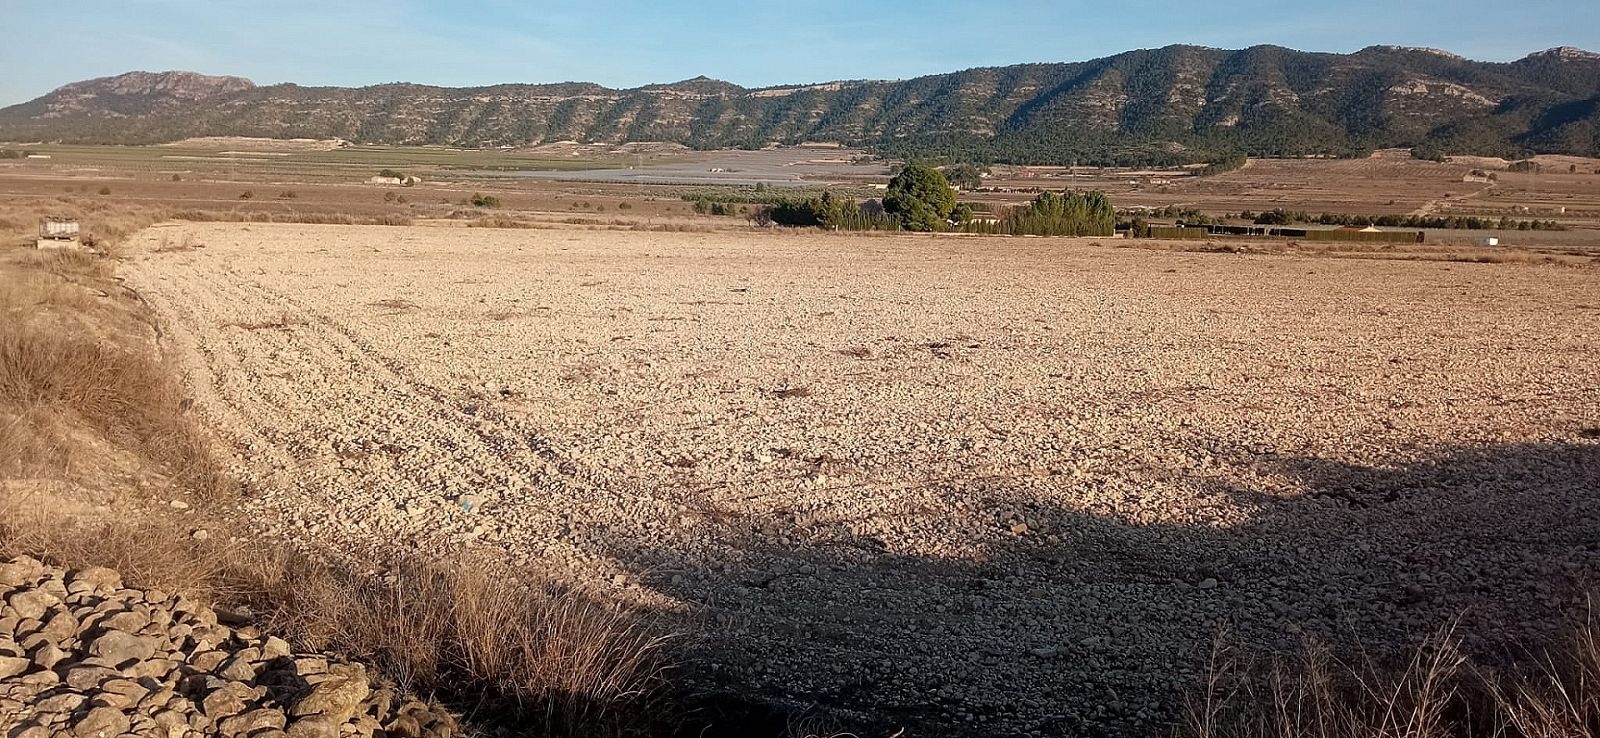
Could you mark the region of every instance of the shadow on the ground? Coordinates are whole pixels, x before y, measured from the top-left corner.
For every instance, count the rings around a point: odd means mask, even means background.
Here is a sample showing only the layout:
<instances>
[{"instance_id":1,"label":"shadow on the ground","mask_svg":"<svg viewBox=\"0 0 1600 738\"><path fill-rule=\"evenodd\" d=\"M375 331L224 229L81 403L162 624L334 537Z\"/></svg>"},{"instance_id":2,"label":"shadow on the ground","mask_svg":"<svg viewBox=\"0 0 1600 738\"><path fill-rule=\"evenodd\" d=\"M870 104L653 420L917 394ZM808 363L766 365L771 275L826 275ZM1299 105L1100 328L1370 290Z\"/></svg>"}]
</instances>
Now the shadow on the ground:
<instances>
[{"instance_id":1,"label":"shadow on the ground","mask_svg":"<svg viewBox=\"0 0 1600 738\"><path fill-rule=\"evenodd\" d=\"M941 482L944 499L995 511L993 526L971 532L972 553L958 557L908 554L847 520L818 525L817 516L728 520L715 562L650 540L604 537L591 545L633 568L644 585L696 606L715 627L686 675L738 695L701 715L710 735L748 734L735 706L718 727L720 705L767 700L792 708L815 704L863 736L905 727L910 735L1076 735L1148 733L1163 721L1204 669L1204 655L1220 628L1258 649L1294 648L1307 637L1383 655L1414 642L1457 615L1466 646L1491 661L1552 636L1600 568L1600 442L1583 436L1572 441L1453 449L1395 467L1371 467L1313 458L1237 453L1235 461L1289 482L1264 491L1205 478L1186 481L1192 495L1243 514L1234 525L1133 523L1120 514L1038 499L1019 499L1005 484ZM1061 480L1067 491L1083 482Z\"/></svg>"}]
</instances>

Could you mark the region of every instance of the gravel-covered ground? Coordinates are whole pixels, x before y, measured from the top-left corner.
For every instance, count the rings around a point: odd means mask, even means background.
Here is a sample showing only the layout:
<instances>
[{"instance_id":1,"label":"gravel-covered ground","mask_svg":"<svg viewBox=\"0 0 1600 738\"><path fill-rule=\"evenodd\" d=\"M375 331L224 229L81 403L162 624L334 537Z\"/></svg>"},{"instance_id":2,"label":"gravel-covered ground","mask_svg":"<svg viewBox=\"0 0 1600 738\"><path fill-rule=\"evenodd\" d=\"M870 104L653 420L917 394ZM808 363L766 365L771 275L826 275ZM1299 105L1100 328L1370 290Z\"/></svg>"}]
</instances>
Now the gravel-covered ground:
<instances>
[{"instance_id":1,"label":"gravel-covered ground","mask_svg":"<svg viewBox=\"0 0 1600 738\"><path fill-rule=\"evenodd\" d=\"M1290 646L1306 635L1394 646L1459 614L1470 644L1486 651L1550 632L1600 568L1600 269L1153 252L1065 240L702 234L218 224L157 227L143 236L127 281L154 305L208 421L236 452L260 532L352 549L494 547L544 575L685 615L711 637L683 675L766 696L935 734L1048 735L1146 731L1192 683L1218 628L1259 646Z\"/></svg>"}]
</instances>

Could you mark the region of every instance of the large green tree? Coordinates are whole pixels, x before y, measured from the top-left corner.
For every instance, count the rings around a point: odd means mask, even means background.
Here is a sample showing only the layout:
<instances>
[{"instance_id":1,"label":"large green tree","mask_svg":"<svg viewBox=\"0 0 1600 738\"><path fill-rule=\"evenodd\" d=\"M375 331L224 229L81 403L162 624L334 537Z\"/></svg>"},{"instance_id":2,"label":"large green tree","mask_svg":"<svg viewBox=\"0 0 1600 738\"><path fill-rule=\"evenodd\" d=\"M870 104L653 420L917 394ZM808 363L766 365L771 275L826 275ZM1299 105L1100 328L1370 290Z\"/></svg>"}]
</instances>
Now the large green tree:
<instances>
[{"instance_id":1,"label":"large green tree","mask_svg":"<svg viewBox=\"0 0 1600 738\"><path fill-rule=\"evenodd\" d=\"M984 170L971 163L964 163L946 167L943 172L947 180L952 186L961 188L968 191L976 190L983 185Z\"/></svg>"},{"instance_id":2,"label":"large green tree","mask_svg":"<svg viewBox=\"0 0 1600 738\"><path fill-rule=\"evenodd\" d=\"M957 195L941 172L931 167L919 165L911 165L906 167L890 181L883 203L885 211L899 219L903 228L914 231L942 231L949 225L949 218L957 203Z\"/></svg>"}]
</instances>

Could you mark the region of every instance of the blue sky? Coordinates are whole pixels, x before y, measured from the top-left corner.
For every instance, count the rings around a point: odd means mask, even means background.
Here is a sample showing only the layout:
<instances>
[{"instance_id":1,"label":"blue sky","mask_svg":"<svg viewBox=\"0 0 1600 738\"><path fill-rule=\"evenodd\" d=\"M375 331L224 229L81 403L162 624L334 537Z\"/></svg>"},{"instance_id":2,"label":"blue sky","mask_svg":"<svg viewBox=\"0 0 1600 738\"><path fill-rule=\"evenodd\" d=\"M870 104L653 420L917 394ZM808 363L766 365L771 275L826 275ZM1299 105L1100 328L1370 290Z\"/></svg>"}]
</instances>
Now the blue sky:
<instances>
[{"instance_id":1,"label":"blue sky","mask_svg":"<svg viewBox=\"0 0 1600 738\"><path fill-rule=\"evenodd\" d=\"M586 2L292 0L250 2L153 0L0 0L0 105L22 102L70 81L131 71L179 69L250 77L258 83L357 85L402 81L457 86L510 82L593 81L619 88L705 75L754 86L862 78L903 78L973 67L1036 61L1079 61L1130 49L1184 43L1233 48L1267 42L1306 50L1346 52L1374 44L1434 46L1482 60L1507 60L1560 44L1600 50L1600 0L1246 0L1220 3L1197 0L1060 0L785 2L711 0L692 3L593 0Z\"/></svg>"}]
</instances>

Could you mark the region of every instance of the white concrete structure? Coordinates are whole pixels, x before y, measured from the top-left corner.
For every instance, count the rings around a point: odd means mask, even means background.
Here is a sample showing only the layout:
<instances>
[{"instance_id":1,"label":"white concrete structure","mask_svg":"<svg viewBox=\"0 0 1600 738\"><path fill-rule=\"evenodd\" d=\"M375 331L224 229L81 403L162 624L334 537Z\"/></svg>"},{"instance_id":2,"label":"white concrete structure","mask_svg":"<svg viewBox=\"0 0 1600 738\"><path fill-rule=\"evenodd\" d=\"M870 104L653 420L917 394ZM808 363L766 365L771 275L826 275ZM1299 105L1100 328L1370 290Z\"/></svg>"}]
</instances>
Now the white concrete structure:
<instances>
[{"instance_id":1,"label":"white concrete structure","mask_svg":"<svg viewBox=\"0 0 1600 738\"><path fill-rule=\"evenodd\" d=\"M83 245L79 237L80 231L79 222L65 219L47 218L41 221L39 231L39 237L36 242L36 249L82 249Z\"/></svg>"}]
</instances>

